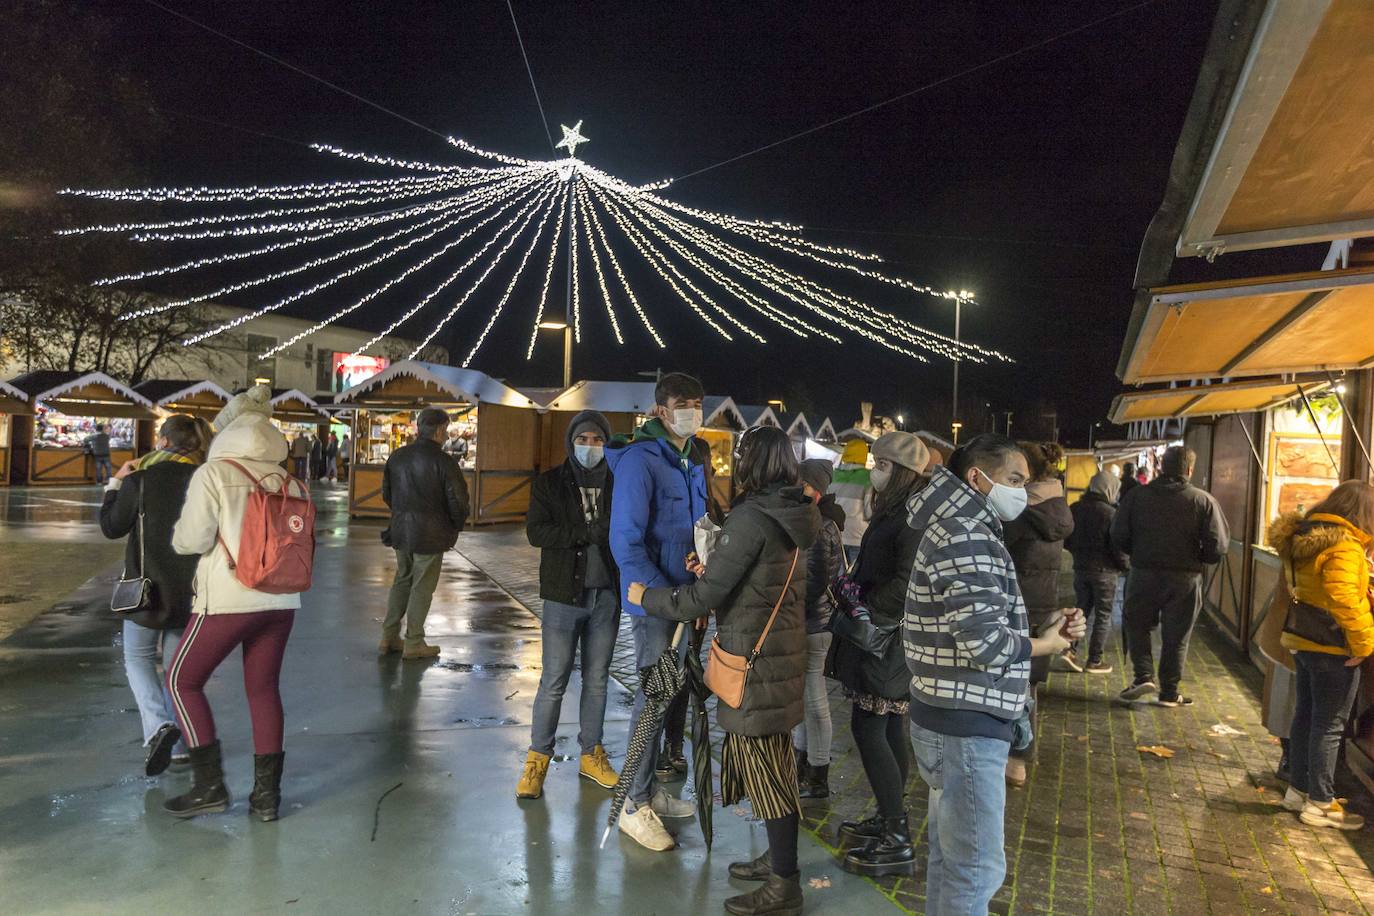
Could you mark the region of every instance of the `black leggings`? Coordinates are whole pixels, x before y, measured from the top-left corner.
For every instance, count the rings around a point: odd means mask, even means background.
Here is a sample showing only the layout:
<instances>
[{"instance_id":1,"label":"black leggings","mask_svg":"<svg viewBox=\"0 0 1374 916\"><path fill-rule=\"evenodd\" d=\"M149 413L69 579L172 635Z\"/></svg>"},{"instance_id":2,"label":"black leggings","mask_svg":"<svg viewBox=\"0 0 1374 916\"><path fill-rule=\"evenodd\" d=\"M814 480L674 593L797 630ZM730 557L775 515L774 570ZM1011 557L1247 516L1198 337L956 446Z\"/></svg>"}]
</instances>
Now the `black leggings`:
<instances>
[{"instance_id":1,"label":"black leggings","mask_svg":"<svg viewBox=\"0 0 1374 916\"><path fill-rule=\"evenodd\" d=\"M910 758L904 717L899 714L876 714L865 711L856 704L852 711L851 728L863 765L876 799L879 814L885 817L897 817L904 813L903 794L910 771Z\"/></svg>"},{"instance_id":2,"label":"black leggings","mask_svg":"<svg viewBox=\"0 0 1374 916\"><path fill-rule=\"evenodd\" d=\"M795 812L783 818L768 819L764 821L769 843L770 866L774 873L782 877L790 877L798 873L798 843L799 815Z\"/></svg>"}]
</instances>

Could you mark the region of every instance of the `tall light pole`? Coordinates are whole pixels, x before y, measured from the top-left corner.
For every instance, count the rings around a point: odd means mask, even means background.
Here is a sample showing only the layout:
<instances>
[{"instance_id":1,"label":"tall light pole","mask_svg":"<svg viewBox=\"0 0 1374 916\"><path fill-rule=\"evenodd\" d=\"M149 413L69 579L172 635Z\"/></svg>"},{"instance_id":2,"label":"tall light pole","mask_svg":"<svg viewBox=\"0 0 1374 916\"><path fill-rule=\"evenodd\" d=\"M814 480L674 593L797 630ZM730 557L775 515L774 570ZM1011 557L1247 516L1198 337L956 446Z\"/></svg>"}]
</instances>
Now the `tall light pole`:
<instances>
[{"instance_id":1,"label":"tall light pole","mask_svg":"<svg viewBox=\"0 0 1374 916\"><path fill-rule=\"evenodd\" d=\"M958 433L962 425L960 421L958 392L959 388L959 375L960 363L958 347L961 339L961 309L964 299L972 299L972 293L961 289L954 298L955 308L954 341L956 345L956 350L953 360L953 382L951 428L955 445L958 441Z\"/></svg>"}]
</instances>

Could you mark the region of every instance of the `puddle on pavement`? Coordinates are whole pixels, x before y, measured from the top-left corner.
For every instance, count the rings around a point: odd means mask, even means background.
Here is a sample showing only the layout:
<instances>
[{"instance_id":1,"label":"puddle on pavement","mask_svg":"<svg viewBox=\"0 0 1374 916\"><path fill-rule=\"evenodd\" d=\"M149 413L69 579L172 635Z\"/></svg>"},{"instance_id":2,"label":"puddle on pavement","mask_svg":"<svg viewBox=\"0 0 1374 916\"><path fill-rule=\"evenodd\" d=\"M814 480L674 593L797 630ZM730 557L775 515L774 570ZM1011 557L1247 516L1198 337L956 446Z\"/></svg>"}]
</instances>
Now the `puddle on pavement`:
<instances>
[{"instance_id":1,"label":"puddle on pavement","mask_svg":"<svg viewBox=\"0 0 1374 916\"><path fill-rule=\"evenodd\" d=\"M506 717L500 718L492 716L484 716L482 717L462 717L454 719L451 724L471 724L477 727L508 726L521 724L518 719L511 717Z\"/></svg>"},{"instance_id":2,"label":"puddle on pavement","mask_svg":"<svg viewBox=\"0 0 1374 916\"><path fill-rule=\"evenodd\" d=\"M478 674L489 673L494 677L506 677L511 672L520 670L520 666L512 663L477 664L445 661L433 663L430 668L444 669L461 673L474 673Z\"/></svg>"}]
</instances>

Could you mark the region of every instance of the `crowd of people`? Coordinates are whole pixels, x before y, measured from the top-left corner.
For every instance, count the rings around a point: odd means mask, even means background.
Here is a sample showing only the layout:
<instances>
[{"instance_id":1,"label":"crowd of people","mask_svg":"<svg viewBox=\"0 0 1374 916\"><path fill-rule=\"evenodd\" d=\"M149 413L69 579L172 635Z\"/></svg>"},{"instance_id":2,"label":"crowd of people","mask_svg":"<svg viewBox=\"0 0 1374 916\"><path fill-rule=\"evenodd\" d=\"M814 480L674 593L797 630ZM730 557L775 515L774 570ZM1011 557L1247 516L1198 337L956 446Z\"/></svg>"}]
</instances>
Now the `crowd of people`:
<instances>
[{"instance_id":1,"label":"crowd of people","mask_svg":"<svg viewBox=\"0 0 1374 916\"><path fill-rule=\"evenodd\" d=\"M915 874L915 847L906 803L913 767L928 792L927 913L984 913L1006 877L1003 826L1007 792L1024 784L1034 757L1037 696L1052 666L1093 677L1112 673L1107 646L1117 606L1133 676L1118 701L1178 709L1194 702L1182 690L1189 639L1201 607L1203 571L1226 555L1230 536L1217 501L1190 483L1195 457L1183 446L1166 450L1154 481L1138 481L1134 468L1101 470L1071 508L1063 482L1064 454L1058 446L980 434L940 461L920 437L903 431L848 443L839 462L797 459L788 436L774 427L750 427L736 441L731 504L719 503L701 427L704 388L688 374L661 377L651 418L628 436L616 436L602 414L583 410L566 427L565 458L533 483L525 531L539 553L543 669L532 709L530 743L514 794L530 802L544 796L563 699L580 658L579 775L609 790L620 780L603 741L609 671L623 613L629 616L636 667L699 653L714 621L706 668L721 732L719 799L728 806L747 798L766 829L768 849L756 859L729 864L730 876L759 886L723 902L733 914L801 913L798 827L804 800L827 798L834 731L829 702L833 682L851 704L850 731L874 799L873 816L840 825L841 867L869 876ZM189 764L193 787L164 806L178 818L226 810L230 799L204 684L228 653L241 644L256 756L250 813L265 821L277 817L284 759L278 674L308 568L313 517L304 488L282 469L296 450L272 424L266 387L237 394L213 426L178 415L163 421L155 453L121 467L109 483L100 517L106 537L129 537L123 581L148 583L124 617L126 668L141 713L148 775ZM1356 829L1361 822L1334 797L1335 754L1355 695L1359 663L1374 650L1369 594L1374 487L1351 480L1309 511L1280 517L1268 533L1285 571L1280 661L1294 672L1283 803L1309 825ZM425 640L425 623L446 551L455 546L470 504L442 409L420 411L415 439L387 459L382 494L392 513L383 537L397 563L378 652L425 660L442 651ZM682 740L685 694L663 711L640 685L630 730L650 734L616 824L627 839L657 853L676 847L669 823L692 818L696 806L670 789L688 770ZM1059 599L1063 551L1072 554L1074 608ZM285 522L263 521L262 504L274 498ZM1162 648L1157 669L1151 640L1158 629Z\"/></svg>"}]
</instances>

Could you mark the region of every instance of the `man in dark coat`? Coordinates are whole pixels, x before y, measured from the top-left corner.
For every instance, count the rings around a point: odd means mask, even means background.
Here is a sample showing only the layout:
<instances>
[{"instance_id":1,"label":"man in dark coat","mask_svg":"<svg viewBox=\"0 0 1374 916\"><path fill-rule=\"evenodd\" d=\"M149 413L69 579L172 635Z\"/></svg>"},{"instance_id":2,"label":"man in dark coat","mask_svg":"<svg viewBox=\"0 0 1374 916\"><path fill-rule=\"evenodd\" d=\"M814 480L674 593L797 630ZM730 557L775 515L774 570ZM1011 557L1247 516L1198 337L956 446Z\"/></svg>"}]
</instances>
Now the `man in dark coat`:
<instances>
[{"instance_id":1,"label":"man in dark coat","mask_svg":"<svg viewBox=\"0 0 1374 916\"><path fill-rule=\"evenodd\" d=\"M1136 680L1120 694L1122 701L1133 701L1157 692L1159 705L1171 708L1190 705L1193 701L1178 692L1191 633L1202 604L1202 574L1206 566L1218 563L1226 554L1231 537L1222 510L1211 495L1189 484L1196 460L1194 452L1182 446L1172 446L1163 455L1160 476L1147 485L1137 487L1124 496L1111 528L1114 547L1130 556L1132 570L1127 585L1123 615L1127 644ZM1162 645L1158 683L1155 678L1150 634L1158 626L1161 630Z\"/></svg>"},{"instance_id":2,"label":"man in dark coat","mask_svg":"<svg viewBox=\"0 0 1374 916\"><path fill-rule=\"evenodd\" d=\"M1065 545L1073 557L1076 604L1083 610L1091 627L1085 671L1092 674L1109 674L1114 668L1102 658L1110 628L1118 578L1129 566L1129 559L1111 543L1111 526L1117 511L1117 498L1121 484L1113 474L1099 471L1091 480L1084 496L1071 507L1074 528Z\"/></svg>"},{"instance_id":3,"label":"man in dark coat","mask_svg":"<svg viewBox=\"0 0 1374 916\"><path fill-rule=\"evenodd\" d=\"M609 547L612 478L604 457L604 446L610 438L610 426L604 415L588 409L573 416L565 436L567 460L535 478L525 527L530 544L540 548L540 579L542 650L542 673L533 706L530 748L516 792L517 798L540 798L553 751L563 698L580 645L582 684L579 712L580 774L605 788L613 788L618 779L602 745L609 667L619 628L620 615L618 574Z\"/></svg>"},{"instance_id":4,"label":"man in dark coat","mask_svg":"<svg viewBox=\"0 0 1374 916\"><path fill-rule=\"evenodd\" d=\"M470 511L467 487L457 463L441 450L450 418L439 408L425 408L417 417L417 441L394 452L385 464L381 495L391 510L391 525L383 534L383 541L394 548L397 559L396 576L390 592L379 652L384 655L399 650L406 659L438 656L439 648L424 642L424 625L438 580L444 552L453 547ZM399 639L402 617L407 622L404 643Z\"/></svg>"}]
</instances>

